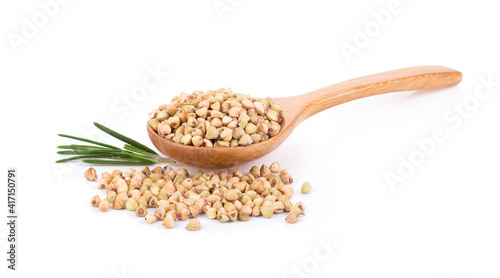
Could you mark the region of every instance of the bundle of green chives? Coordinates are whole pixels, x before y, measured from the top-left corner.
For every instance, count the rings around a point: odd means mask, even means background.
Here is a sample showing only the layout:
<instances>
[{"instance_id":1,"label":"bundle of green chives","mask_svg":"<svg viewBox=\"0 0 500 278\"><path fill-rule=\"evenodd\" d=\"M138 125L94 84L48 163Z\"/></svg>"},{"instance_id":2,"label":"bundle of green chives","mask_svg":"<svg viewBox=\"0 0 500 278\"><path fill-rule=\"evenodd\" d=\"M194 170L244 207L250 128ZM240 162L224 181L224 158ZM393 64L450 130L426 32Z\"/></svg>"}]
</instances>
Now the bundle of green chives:
<instances>
[{"instance_id":1,"label":"bundle of green chives","mask_svg":"<svg viewBox=\"0 0 500 278\"><path fill-rule=\"evenodd\" d=\"M175 161L169 158L163 157L158 154L153 150L142 144L113 130L98 123L94 122L95 126L104 132L124 142L125 144L123 148L124 149L88 139L62 134L58 134L59 136L85 142L89 143L94 145L81 145L75 144L58 146L59 149L65 149L56 153L63 155L74 155L71 157L55 161L56 163L60 163L69 161L80 160L85 163L107 165L151 165L159 163L175 163Z\"/></svg>"}]
</instances>

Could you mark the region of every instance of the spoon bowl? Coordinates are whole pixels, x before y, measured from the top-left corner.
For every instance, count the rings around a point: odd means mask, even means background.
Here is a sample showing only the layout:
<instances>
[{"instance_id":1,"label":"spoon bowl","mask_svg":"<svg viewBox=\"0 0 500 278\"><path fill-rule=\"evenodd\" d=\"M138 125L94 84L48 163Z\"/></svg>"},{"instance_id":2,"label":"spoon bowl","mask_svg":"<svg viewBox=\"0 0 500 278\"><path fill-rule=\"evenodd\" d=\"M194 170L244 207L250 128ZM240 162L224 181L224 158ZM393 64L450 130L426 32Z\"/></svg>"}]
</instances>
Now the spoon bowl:
<instances>
[{"instance_id":1,"label":"spoon bowl","mask_svg":"<svg viewBox=\"0 0 500 278\"><path fill-rule=\"evenodd\" d=\"M420 66L395 70L371 75L346 81L332 85L307 93L295 96L280 98L272 98L273 102L282 108L283 119L280 132L275 136L261 142L247 146L229 147L198 147L185 145L167 140L156 133L148 123L147 126L148 135L155 147L163 154L177 161L187 164L210 168L224 168L247 162L262 156L272 151L282 144L292 132L302 121L319 112L337 105L361 98L385 93L446 87L458 84L462 79L462 73L453 69L440 66Z\"/></svg>"}]
</instances>

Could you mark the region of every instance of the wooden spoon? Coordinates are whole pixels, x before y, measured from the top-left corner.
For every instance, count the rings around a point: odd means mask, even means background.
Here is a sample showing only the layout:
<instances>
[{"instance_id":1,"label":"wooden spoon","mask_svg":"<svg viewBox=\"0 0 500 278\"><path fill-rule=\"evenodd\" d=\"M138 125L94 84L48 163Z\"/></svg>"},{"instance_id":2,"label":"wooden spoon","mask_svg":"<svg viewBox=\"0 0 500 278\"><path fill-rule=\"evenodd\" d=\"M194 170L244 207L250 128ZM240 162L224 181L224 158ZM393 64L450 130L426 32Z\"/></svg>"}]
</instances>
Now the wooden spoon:
<instances>
[{"instance_id":1,"label":"wooden spoon","mask_svg":"<svg viewBox=\"0 0 500 278\"><path fill-rule=\"evenodd\" d=\"M158 135L148 124L148 134L155 147L163 154L177 161L198 166L212 168L219 168L228 167L258 158L276 149L292 132L296 126L309 117L328 108L357 99L385 93L446 87L460 83L462 79L461 72L443 66L420 66L395 70L371 75L343 82L329 86L307 93L295 96L273 99L274 103L281 105L284 118L281 124L281 130L279 134L269 139L253 145L234 147L221 147L217 148L188 146L167 140Z\"/></svg>"}]
</instances>

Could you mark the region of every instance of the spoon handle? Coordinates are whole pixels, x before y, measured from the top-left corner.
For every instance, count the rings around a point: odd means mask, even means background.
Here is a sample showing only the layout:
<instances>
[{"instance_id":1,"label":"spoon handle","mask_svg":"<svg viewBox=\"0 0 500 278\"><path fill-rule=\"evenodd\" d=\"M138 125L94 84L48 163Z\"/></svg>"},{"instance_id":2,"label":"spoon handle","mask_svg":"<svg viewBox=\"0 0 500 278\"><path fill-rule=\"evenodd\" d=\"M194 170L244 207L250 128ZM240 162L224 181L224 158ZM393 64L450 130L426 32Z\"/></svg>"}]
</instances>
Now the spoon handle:
<instances>
[{"instance_id":1,"label":"spoon handle","mask_svg":"<svg viewBox=\"0 0 500 278\"><path fill-rule=\"evenodd\" d=\"M365 97L377 95L385 93L436 88L446 87L458 84L462 80L462 76L461 72L450 68L439 66L418 66L389 71L366 76L331 85L311 92L296 96L281 99L281 102L287 103L291 110L291 118L297 119L296 124L319 112L337 105Z\"/></svg>"}]
</instances>

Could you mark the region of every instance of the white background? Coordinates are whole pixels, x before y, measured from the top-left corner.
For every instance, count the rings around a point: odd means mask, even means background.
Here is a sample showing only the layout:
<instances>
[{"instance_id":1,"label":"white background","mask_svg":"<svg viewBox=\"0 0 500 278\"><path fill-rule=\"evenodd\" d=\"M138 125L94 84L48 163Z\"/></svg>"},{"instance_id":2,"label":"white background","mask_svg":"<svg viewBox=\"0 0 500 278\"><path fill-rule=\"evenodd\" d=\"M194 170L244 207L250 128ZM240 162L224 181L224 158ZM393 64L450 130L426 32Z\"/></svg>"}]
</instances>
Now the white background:
<instances>
[{"instance_id":1,"label":"white background","mask_svg":"<svg viewBox=\"0 0 500 278\"><path fill-rule=\"evenodd\" d=\"M213 1L71 1L61 4L45 24L19 42L27 21L43 20L43 10L38 1L3 1L0 5L0 90L2 94L2 170L18 167L18 272L7 271L4 258L0 266L2 277L31 277L38 275L86 277L204 276L273 277L300 277L290 272L298 268L308 277L498 277L500 273L500 193L498 172L500 99L498 83L482 101L474 97L475 89L488 94L479 79L500 80L498 65L500 49L498 11L491 1L400 1L396 12L380 26L372 15L388 8L389 1L230 1L232 8L219 16ZM147 112L180 93L225 87L257 97L296 95L351 78L416 65L442 65L460 70L465 75L461 85L445 89L389 94L355 101L323 112L302 123L282 146L271 154L237 168L247 172L250 166L277 161L295 177L293 201L302 200L307 204L306 215L295 225L286 224L284 214L269 219L253 218L247 222L221 224L201 216L202 230L188 233L181 221L170 231L157 224L149 225L126 210L102 213L89 205L90 197L100 192L95 184L83 179L84 165L77 163L55 167L56 146L72 142L56 136L60 133L96 138L92 122L98 121L151 146L145 128ZM414 141L428 139L436 128L443 131L446 138L402 181L390 187L384 175L389 172L399 174L400 157L407 160L418 148ZM130 97L152 67L171 74L162 78L155 88L128 104L121 99ZM367 27L371 28L369 40L359 46L357 53L345 56L340 45L355 45L355 36ZM7 226L0 225L2 259L6 254ZM306 179L314 186L311 195L301 195L299 187ZM6 185L0 192L1 216L6 217ZM453 106L461 107L465 99L468 109L459 122ZM329 240L339 245L329 253L317 242ZM99 173L111 168L96 167ZM10 41L16 36L18 46ZM322 258L314 258L317 250Z\"/></svg>"}]
</instances>

